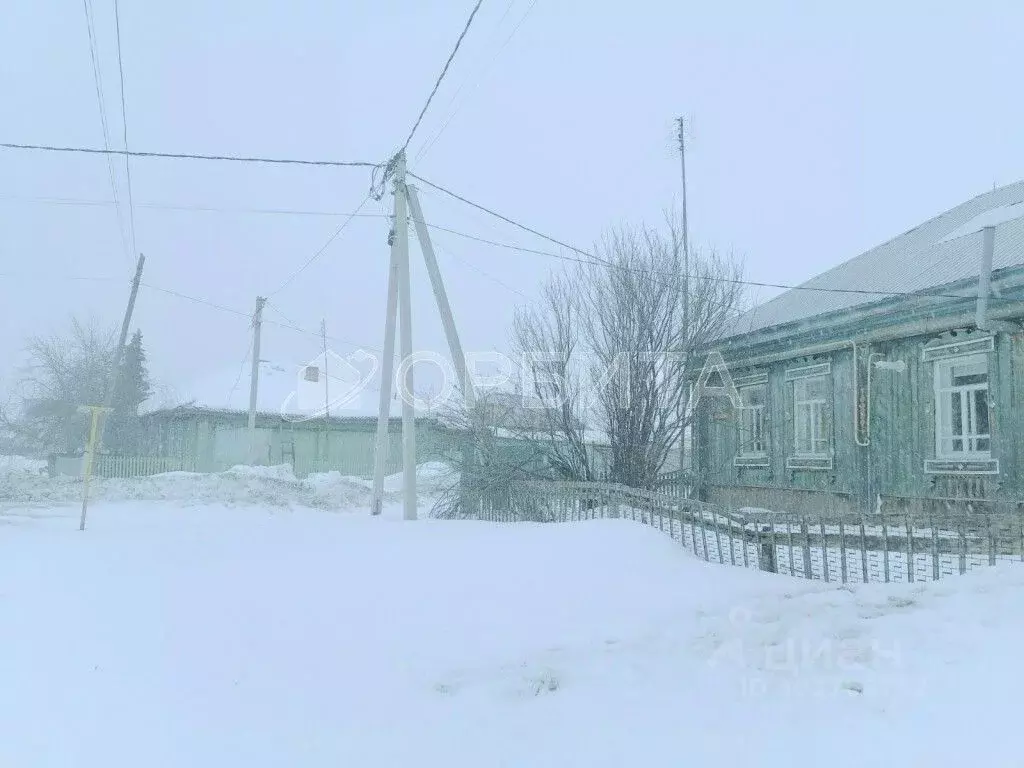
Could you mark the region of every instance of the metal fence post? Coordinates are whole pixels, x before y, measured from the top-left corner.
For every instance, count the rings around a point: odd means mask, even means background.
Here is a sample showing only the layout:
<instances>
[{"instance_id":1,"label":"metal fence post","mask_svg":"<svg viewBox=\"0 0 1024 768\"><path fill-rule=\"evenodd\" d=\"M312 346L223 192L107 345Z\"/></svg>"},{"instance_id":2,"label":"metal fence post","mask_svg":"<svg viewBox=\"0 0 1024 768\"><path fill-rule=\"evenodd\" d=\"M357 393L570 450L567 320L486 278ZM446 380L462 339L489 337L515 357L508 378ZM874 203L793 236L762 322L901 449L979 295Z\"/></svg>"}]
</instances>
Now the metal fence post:
<instances>
[{"instance_id":1,"label":"metal fence post","mask_svg":"<svg viewBox=\"0 0 1024 768\"><path fill-rule=\"evenodd\" d=\"M840 576L842 585L848 583L848 570L846 546L845 535L845 527L844 520L840 517L839 524L839 543L840 565Z\"/></svg>"},{"instance_id":2,"label":"metal fence post","mask_svg":"<svg viewBox=\"0 0 1024 768\"><path fill-rule=\"evenodd\" d=\"M822 547L823 579L825 583L830 583L830 577L826 528L824 518L820 518L820 531Z\"/></svg>"},{"instance_id":3,"label":"metal fence post","mask_svg":"<svg viewBox=\"0 0 1024 768\"><path fill-rule=\"evenodd\" d=\"M807 580L811 580L813 576L811 560L811 545L809 527L806 517L801 517L801 531L804 540L802 550L803 567L804 577Z\"/></svg>"},{"instance_id":4,"label":"metal fence post","mask_svg":"<svg viewBox=\"0 0 1024 768\"><path fill-rule=\"evenodd\" d=\"M888 526L884 511L882 512L881 519L881 528L883 552L882 553L883 561L884 583L890 583L889 553L888 540Z\"/></svg>"},{"instance_id":5,"label":"metal fence post","mask_svg":"<svg viewBox=\"0 0 1024 768\"><path fill-rule=\"evenodd\" d=\"M869 579L868 568L867 547L865 517L862 511L860 518L860 524L859 528L861 545L860 549L861 555L862 579L862 583L868 583Z\"/></svg>"},{"instance_id":6,"label":"metal fence post","mask_svg":"<svg viewBox=\"0 0 1024 768\"><path fill-rule=\"evenodd\" d=\"M907 552L906 556L907 562L907 578L909 584L915 582L915 560L916 556L914 546L914 518L912 513L908 512L906 518Z\"/></svg>"},{"instance_id":7,"label":"metal fence post","mask_svg":"<svg viewBox=\"0 0 1024 768\"><path fill-rule=\"evenodd\" d=\"M759 562L762 571L774 573L778 572L776 558L774 526L774 522L770 525L760 527L760 532L766 533L771 531L771 542L760 541ZM761 539L760 534L757 538Z\"/></svg>"}]
</instances>

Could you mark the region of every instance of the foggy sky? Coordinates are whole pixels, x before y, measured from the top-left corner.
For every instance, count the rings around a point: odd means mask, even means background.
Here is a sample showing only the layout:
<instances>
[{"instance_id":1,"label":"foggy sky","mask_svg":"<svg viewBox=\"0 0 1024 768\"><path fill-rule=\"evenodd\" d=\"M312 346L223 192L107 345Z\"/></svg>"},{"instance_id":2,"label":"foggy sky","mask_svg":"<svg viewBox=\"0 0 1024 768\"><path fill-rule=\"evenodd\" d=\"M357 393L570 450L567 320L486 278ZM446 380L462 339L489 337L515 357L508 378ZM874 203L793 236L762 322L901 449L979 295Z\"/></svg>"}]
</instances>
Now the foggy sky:
<instances>
[{"instance_id":1,"label":"foggy sky","mask_svg":"<svg viewBox=\"0 0 1024 768\"><path fill-rule=\"evenodd\" d=\"M411 170L559 238L588 248L611 224L657 219L681 192L673 118L692 116L688 162L692 240L742 254L751 281L798 283L979 193L1024 177L1024 104L1019 97L1024 9L1015 3L862 3L841 7L820 3L537 2L509 44L499 49L532 0L486 0L409 151ZM469 12L472 2L149 2L121 0L121 22L129 144L132 149L382 161L404 140ZM331 216L233 212L243 208L349 212L365 198L370 179L366 169L286 168L140 159L131 161L137 246L148 257L144 281L250 313L257 294L269 294L322 245L342 220ZM117 223L106 160L99 157L0 151L0 390L10 388L27 334L60 329L72 314L119 323L132 269ZM81 0L5 0L0 28L0 141L103 146ZM266 316L316 331L323 317L331 335L369 348L382 346L387 220L360 216L310 268L272 299ZM505 350L511 313L560 262L436 232L439 258L467 350ZM157 380L182 386L214 369L240 364L249 342L247 319L144 288L136 314ZM424 188L424 215L433 223L488 238L550 251L552 246ZM112 0L93 0L112 147L123 147ZM444 350L441 327L413 239L414 347ZM275 364L300 364L320 350L316 337L268 326L262 356ZM123 159L116 162L121 203L127 198ZM390 196L362 208L377 215L390 209ZM425 156L417 157L456 108L457 112ZM170 210L153 205L232 210Z\"/></svg>"}]
</instances>

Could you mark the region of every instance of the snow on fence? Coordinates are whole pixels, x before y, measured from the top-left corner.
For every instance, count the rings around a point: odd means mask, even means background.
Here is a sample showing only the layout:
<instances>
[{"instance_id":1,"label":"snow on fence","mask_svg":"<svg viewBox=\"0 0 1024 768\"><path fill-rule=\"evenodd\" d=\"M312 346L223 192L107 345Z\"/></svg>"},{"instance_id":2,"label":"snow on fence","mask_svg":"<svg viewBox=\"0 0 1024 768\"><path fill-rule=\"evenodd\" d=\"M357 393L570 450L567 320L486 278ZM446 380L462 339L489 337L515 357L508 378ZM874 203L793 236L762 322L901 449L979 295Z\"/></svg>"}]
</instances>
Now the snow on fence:
<instances>
[{"instance_id":1,"label":"snow on fence","mask_svg":"<svg viewBox=\"0 0 1024 768\"><path fill-rule=\"evenodd\" d=\"M124 479L178 471L196 471L196 466L193 460L181 458L153 457L106 454L96 455L94 460L93 473L101 477Z\"/></svg>"},{"instance_id":2,"label":"snow on fence","mask_svg":"<svg viewBox=\"0 0 1024 768\"><path fill-rule=\"evenodd\" d=\"M944 511L925 512L904 507L868 515L833 512L805 515L749 509L729 511L692 499L608 483L538 482L479 499L477 517L502 523L520 521L561 522L605 518L626 518L660 529L701 559L827 582L908 582L934 580L1007 561L1024 561L1024 507L1015 503L990 503L982 512L963 503L947 505Z\"/></svg>"}]
</instances>

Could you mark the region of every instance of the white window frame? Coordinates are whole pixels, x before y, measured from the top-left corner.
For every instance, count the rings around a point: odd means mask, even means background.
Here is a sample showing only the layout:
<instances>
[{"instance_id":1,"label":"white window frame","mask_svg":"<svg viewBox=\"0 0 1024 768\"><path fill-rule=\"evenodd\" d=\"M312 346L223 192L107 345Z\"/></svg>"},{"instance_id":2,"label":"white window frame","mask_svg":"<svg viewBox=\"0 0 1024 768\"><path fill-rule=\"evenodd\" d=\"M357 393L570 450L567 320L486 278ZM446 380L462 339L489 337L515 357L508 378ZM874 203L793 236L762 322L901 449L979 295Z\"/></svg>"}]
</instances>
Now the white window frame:
<instances>
[{"instance_id":1,"label":"white window frame","mask_svg":"<svg viewBox=\"0 0 1024 768\"><path fill-rule=\"evenodd\" d=\"M937 459L968 461L991 459L992 447L990 400L991 368L987 354L974 355L941 359L934 362L935 446ZM952 382L953 367L984 366L985 382L954 386ZM957 435L952 432L952 402L949 410L946 409L947 399L954 393L960 393L959 399L962 431ZM984 402L987 409L988 432L980 433L974 428L978 421L977 396L979 392L984 392ZM981 450L977 447L981 441L987 441L987 447ZM961 441L961 450L954 450L955 441Z\"/></svg>"},{"instance_id":2,"label":"white window frame","mask_svg":"<svg viewBox=\"0 0 1024 768\"><path fill-rule=\"evenodd\" d=\"M831 383L831 376L826 374L796 378L792 381L793 389L793 416L794 458L819 458L832 457L833 423L830 398L827 394L812 399L805 391L811 383L817 381L824 382L826 392ZM804 425L810 426L810 437L809 444L804 444L801 434ZM808 416L800 415L806 411Z\"/></svg>"},{"instance_id":3,"label":"white window frame","mask_svg":"<svg viewBox=\"0 0 1024 768\"><path fill-rule=\"evenodd\" d=\"M768 386L764 382L737 387L741 404L738 410L739 445L737 455L744 458L763 458L768 456L767 405ZM762 402L755 406L747 405L747 400L745 394L758 389L762 391ZM755 449L752 445L755 433L759 433L760 449Z\"/></svg>"}]
</instances>

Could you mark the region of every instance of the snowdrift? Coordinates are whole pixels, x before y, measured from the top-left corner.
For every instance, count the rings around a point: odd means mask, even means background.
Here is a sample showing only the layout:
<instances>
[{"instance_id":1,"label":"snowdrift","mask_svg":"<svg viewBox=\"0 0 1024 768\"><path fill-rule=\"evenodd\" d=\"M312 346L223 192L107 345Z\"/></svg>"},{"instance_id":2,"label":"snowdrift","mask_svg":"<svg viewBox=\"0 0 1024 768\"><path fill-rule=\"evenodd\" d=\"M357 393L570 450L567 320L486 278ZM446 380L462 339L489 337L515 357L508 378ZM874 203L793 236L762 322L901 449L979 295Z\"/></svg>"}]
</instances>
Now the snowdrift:
<instances>
[{"instance_id":1,"label":"snowdrift","mask_svg":"<svg viewBox=\"0 0 1024 768\"><path fill-rule=\"evenodd\" d=\"M221 473L172 472L143 477L120 479L93 477L90 494L95 500L116 501L146 500L153 501L173 501L182 504L222 504L263 505L277 507L294 505L323 509L339 509L369 505L373 482L361 478L344 476L337 472L314 474L300 480L295 477L290 465L274 466L238 466ZM31 469L4 470L4 464L0 461L0 510L21 505L32 506L80 502L83 479L63 476L52 478ZM417 467L418 493L427 500L458 482L458 475L445 463L431 462ZM401 474L387 477L385 481L385 498L393 501L402 490Z\"/></svg>"},{"instance_id":2,"label":"snowdrift","mask_svg":"<svg viewBox=\"0 0 1024 768\"><path fill-rule=\"evenodd\" d=\"M18 525L0 526L0 765L96 767L353 766L530 766L756 766L1019 765L1017 704L1024 675L1019 653L1024 605L1024 567L1004 566L932 583L841 587L700 562L656 530L618 519L559 525L397 520L397 504L381 519L303 509L129 502L96 504L87 532L75 531L73 508L25 510ZM274 472L235 472L249 481Z\"/></svg>"}]
</instances>

